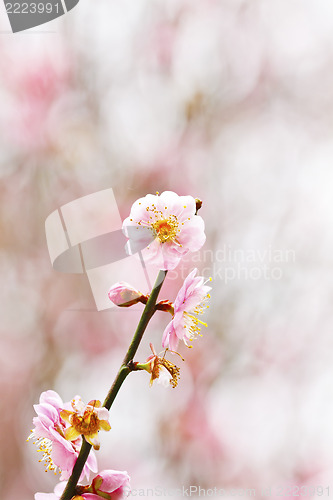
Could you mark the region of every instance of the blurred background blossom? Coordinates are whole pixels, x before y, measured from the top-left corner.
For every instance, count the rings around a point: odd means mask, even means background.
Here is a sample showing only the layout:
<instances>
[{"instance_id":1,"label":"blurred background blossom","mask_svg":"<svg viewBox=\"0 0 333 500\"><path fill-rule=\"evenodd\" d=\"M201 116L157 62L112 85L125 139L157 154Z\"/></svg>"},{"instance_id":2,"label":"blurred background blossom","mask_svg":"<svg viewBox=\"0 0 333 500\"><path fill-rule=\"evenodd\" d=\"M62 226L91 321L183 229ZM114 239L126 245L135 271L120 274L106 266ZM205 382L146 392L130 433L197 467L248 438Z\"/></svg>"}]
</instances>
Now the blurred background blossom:
<instances>
[{"instance_id":1,"label":"blurred background blossom","mask_svg":"<svg viewBox=\"0 0 333 500\"><path fill-rule=\"evenodd\" d=\"M229 499L231 490L253 488L260 497L262 488L271 488L271 497L290 496L290 486L332 486L333 438L333 343L331 309L333 294L332 269L333 159L333 3L322 0L154 0L81 2L65 17L32 31L9 36L6 15L1 10L0 59L1 74L0 159L1 324L0 383L2 398L0 417L0 479L3 499L31 500L35 491L52 491L57 478L44 472L34 445L25 443L40 393L52 387L65 401L79 393L85 401L104 398L130 340L141 309L97 312L86 276L57 273L51 268L43 225L50 212L75 199L112 186L122 218L127 217L133 200L166 189L202 198L201 216L206 220L207 242L200 254L187 258L161 291L161 299L174 299L185 274L194 267L213 279L212 302L203 336L190 351L182 345L181 380L176 390L149 386L148 374L140 373L128 377L111 411L112 431L103 437L98 466L129 471L133 488L175 488L192 485L224 488ZM150 340L159 351L162 332L169 318L161 313L154 317L136 359L145 360Z\"/></svg>"}]
</instances>

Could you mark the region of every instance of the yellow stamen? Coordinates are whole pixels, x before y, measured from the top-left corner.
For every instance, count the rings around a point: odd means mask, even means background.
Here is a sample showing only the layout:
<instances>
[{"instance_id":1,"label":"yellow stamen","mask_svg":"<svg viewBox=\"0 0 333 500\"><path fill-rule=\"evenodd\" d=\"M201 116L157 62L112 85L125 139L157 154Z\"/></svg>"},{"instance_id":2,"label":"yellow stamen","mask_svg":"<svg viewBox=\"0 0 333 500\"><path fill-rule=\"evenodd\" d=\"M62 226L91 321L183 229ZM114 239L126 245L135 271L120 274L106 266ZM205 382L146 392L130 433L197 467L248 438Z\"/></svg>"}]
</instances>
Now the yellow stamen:
<instances>
[{"instance_id":1,"label":"yellow stamen","mask_svg":"<svg viewBox=\"0 0 333 500\"><path fill-rule=\"evenodd\" d=\"M42 458L37 461L41 463L44 462L45 468L45 472L50 471L54 471L55 474L60 473L61 471L58 466L54 464L51 457L52 447L52 441L47 438L38 438L32 443L38 446L37 452L43 452ZM33 433L28 437L27 441L35 437Z\"/></svg>"},{"instance_id":2,"label":"yellow stamen","mask_svg":"<svg viewBox=\"0 0 333 500\"><path fill-rule=\"evenodd\" d=\"M162 244L167 242L171 242L181 247L182 246L177 239L178 234L181 230L181 226L185 223L178 221L177 215L167 215L161 210L157 210L155 203L150 205L146 206L146 211L150 212L149 217L150 221L144 220L140 220L136 222L139 226L143 226L147 227L151 229L154 235ZM164 210L168 210L168 207L164 205ZM190 216L187 220L191 220Z\"/></svg>"}]
</instances>

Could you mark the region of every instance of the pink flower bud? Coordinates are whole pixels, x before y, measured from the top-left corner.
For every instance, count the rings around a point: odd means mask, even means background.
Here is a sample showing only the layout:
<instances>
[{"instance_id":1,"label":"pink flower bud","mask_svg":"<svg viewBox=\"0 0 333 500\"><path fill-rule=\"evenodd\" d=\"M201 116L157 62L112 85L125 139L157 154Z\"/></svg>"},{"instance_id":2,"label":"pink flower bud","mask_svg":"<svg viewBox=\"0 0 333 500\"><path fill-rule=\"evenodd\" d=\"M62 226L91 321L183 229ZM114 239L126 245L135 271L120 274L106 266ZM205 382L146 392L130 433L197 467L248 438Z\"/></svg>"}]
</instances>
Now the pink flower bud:
<instances>
[{"instance_id":1,"label":"pink flower bud","mask_svg":"<svg viewBox=\"0 0 333 500\"><path fill-rule=\"evenodd\" d=\"M111 498L115 500L121 498L130 491L130 477L126 471L104 470L97 475L94 479L92 483L94 487L94 491L98 494L111 494Z\"/></svg>"},{"instance_id":2,"label":"pink flower bud","mask_svg":"<svg viewBox=\"0 0 333 500\"><path fill-rule=\"evenodd\" d=\"M127 283L125 282L120 282L113 285L110 289L108 295L111 301L116 305L122 307L128 307L133 305L139 302L145 303L147 301L147 297Z\"/></svg>"}]
</instances>

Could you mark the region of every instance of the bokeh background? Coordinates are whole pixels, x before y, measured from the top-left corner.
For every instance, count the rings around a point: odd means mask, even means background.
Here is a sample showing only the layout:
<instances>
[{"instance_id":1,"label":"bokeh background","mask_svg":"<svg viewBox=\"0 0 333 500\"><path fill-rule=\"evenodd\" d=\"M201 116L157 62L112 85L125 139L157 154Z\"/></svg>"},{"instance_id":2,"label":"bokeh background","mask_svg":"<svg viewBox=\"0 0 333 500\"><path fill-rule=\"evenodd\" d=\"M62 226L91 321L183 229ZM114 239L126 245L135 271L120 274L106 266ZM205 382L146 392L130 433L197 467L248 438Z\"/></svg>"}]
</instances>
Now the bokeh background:
<instances>
[{"instance_id":1,"label":"bokeh background","mask_svg":"<svg viewBox=\"0 0 333 500\"><path fill-rule=\"evenodd\" d=\"M30 31L11 35L3 4L0 8L0 176L1 311L0 390L0 497L6 500L31 500L36 491L51 492L57 480L51 472L45 473L32 442L24 442L32 427L33 407L43 390L54 389L67 401L79 393L86 402L93 398L103 399L128 345L140 311L96 311L86 276L62 274L52 270L43 229L46 217L63 204L112 186L123 219L136 198L167 189L202 198L208 242L198 255L187 259L180 270L196 268L214 279L211 306L206 315L208 326L192 350L181 345L181 381L177 389L150 388L147 373L132 374L126 381L111 411L112 432L102 434L102 447L98 454L99 466L129 471L133 488L225 488L225 498L250 497L249 487L260 497L262 488L272 488L264 497L292 497L304 485L303 496L329 496L326 487L333 485L333 333L332 329L333 97L333 3L327 0L80 0L79 5L63 18ZM160 350L162 333L168 319L161 313L153 319L136 359L148 357L150 340ZM173 300L181 283L181 271L169 280L160 297Z\"/></svg>"}]
</instances>

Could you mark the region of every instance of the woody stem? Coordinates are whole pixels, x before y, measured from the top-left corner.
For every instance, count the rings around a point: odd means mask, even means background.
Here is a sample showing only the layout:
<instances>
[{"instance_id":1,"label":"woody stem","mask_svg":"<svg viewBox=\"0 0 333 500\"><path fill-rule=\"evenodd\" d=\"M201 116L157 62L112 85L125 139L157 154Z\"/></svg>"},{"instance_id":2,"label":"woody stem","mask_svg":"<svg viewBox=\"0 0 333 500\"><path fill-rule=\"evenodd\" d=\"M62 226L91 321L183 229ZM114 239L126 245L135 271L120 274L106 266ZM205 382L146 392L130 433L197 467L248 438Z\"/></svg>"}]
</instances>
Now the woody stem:
<instances>
[{"instance_id":1,"label":"woody stem","mask_svg":"<svg viewBox=\"0 0 333 500\"><path fill-rule=\"evenodd\" d=\"M117 395L120 388L127 376L133 369L133 360L148 324L155 311L155 307L158 296L166 276L167 272L160 270L157 277L151 293L146 304L131 342L120 368L110 389L104 401L103 406L110 409ZM76 493L76 487L85 464L91 449L91 445L83 438L80 452L73 469L72 474L69 479L60 500L71 500Z\"/></svg>"}]
</instances>

